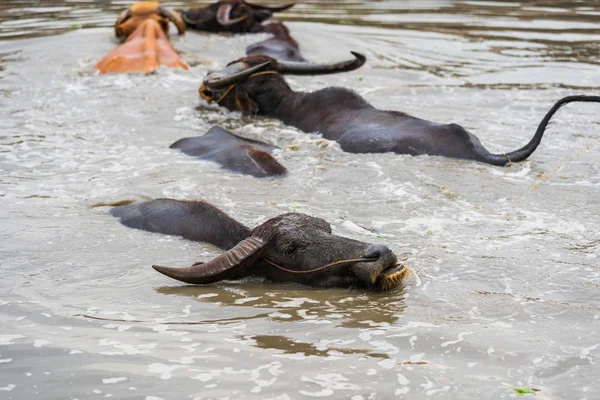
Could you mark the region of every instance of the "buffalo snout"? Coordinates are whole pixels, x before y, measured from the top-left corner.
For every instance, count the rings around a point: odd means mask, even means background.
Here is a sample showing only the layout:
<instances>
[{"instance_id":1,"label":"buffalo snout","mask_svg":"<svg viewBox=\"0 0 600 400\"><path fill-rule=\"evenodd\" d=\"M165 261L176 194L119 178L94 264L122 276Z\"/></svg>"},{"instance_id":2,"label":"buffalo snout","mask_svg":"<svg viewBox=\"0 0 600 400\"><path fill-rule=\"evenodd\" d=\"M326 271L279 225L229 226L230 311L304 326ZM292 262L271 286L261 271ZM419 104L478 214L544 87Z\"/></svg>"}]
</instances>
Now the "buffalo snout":
<instances>
[{"instance_id":1,"label":"buffalo snout","mask_svg":"<svg viewBox=\"0 0 600 400\"><path fill-rule=\"evenodd\" d=\"M353 270L358 279L358 286L365 286L372 289L379 290L388 290L401 284L405 271L404 266L399 262L397 257L391 249L384 245L377 245L373 244L368 246L363 256L365 261L356 264Z\"/></svg>"},{"instance_id":2,"label":"buffalo snout","mask_svg":"<svg viewBox=\"0 0 600 400\"><path fill-rule=\"evenodd\" d=\"M390 258L393 260L396 258L392 251L388 247L384 245L370 245L367 250L364 256L365 258L369 258L378 259L385 257Z\"/></svg>"}]
</instances>

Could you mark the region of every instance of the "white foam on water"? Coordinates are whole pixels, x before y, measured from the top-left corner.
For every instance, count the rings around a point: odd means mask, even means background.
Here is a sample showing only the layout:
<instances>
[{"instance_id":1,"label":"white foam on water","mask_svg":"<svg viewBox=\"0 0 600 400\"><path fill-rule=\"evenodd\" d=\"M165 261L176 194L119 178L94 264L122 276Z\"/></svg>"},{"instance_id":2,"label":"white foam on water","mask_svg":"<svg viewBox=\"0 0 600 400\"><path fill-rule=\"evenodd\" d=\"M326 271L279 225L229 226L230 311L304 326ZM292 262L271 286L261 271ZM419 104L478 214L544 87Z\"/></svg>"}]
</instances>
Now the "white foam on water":
<instances>
[{"instance_id":1,"label":"white foam on water","mask_svg":"<svg viewBox=\"0 0 600 400\"><path fill-rule=\"evenodd\" d=\"M236 299L234 302L234 304L239 304L239 305L254 301L261 299L260 297L246 297L244 298Z\"/></svg>"},{"instance_id":2,"label":"white foam on water","mask_svg":"<svg viewBox=\"0 0 600 400\"><path fill-rule=\"evenodd\" d=\"M320 398L321 397L327 397L331 396L335 394L335 391L331 389L322 389L316 392L311 392L304 390L300 390L299 393L305 396L312 397Z\"/></svg>"},{"instance_id":3,"label":"white foam on water","mask_svg":"<svg viewBox=\"0 0 600 400\"><path fill-rule=\"evenodd\" d=\"M132 328L133 327L132 325L116 324L107 324L102 326L104 328L111 329L115 329L120 332L123 332L128 330Z\"/></svg>"},{"instance_id":4,"label":"white foam on water","mask_svg":"<svg viewBox=\"0 0 600 400\"><path fill-rule=\"evenodd\" d=\"M349 220L345 220L341 225L346 230L355 234L357 234L375 237L382 236L384 235L379 235L368 230L364 228Z\"/></svg>"},{"instance_id":5,"label":"white foam on water","mask_svg":"<svg viewBox=\"0 0 600 400\"><path fill-rule=\"evenodd\" d=\"M333 322L333 321L321 319L310 319L300 322L303 324L314 324L318 325L327 324L332 324Z\"/></svg>"},{"instance_id":6,"label":"white foam on water","mask_svg":"<svg viewBox=\"0 0 600 400\"><path fill-rule=\"evenodd\" d=\"M385 353L389 355L394 355L399 353L400 349L387 341L381 340L377 340L379 341L369 341L369 345L372 346L372 350L374 351L381 352Z\"/></svg>"},{"instance_id":7,"label":"white foam on water","mask_svg":"<svg viewBox=\"0 0 600 400\"><path fill-rule=\"evenodd\" d=\"M301 306L305 303L313 304L317 304L320 302L311 298L301 297L295 298L285 297L281 298L290 300L285 302L281 301L272 301L272 303L275 307L292 308L296 308ZM306 314L306 310L299 310L305 312Z\"/></svg>"},{"instance_id":8,"label":"white foam on water","mask_svg":"<svg viewBox=\"0 0 600 400\"><path fill-rule=\"evenodd\" d=\"M393 359L384 359L386 360L381 360L377 362L377 365L382 368L390 370L396 368L396 361Z\"/></svg>"},{"instance_id":9,"label":"white foam on water","mask_svg":"<svg viewBox=\"0 0 600 400\"><path fill-rule=\"evenodd\" d=\"M289 319L293 317L291 314L284 313L278 312L274 312L267 315L271 318L274 318Z\"/></svg>"},{"instance_id":10,"label":"white foam on water","mask_svg":"<svg viewBox=\"0 0 600 400\"><path fill-rule=\"evenodd\" d=\"M118 351L99 351L100 354L109 355L127 355L146 354L151 352L157 345L157 343L131 344L123 343L117 340L109 339L100 339L98 342L98 346L104 347L109 346L114 348Z\"/></svg>"},{"instance_id":11,"label":"white foam on water","mask_svg":"<svg viewBox=\"0 0 600 400\"><path fill-rule=\"evenodd\" d=\"M593 360L593 357L589 357L592 352L600 347L600 343L597 344L586 348L584 348L580 351L579 356L582 359L586 359Z\"/></svg>"},{"instance_id":12,"label":"white foam on water","mask_svg":"<svg viewBox=\"0 0 600 400\"><path fill-rule=\"evenodd\" d=\"M409 384L410 382L410 380L406 378L403 374L399 373L397 373L397 380L399 384L405 386Z\"/></svg>"},{"instance_id":13,"label":"white foam on water","mask_svg":"<svg viewBox=\"0 0 600 400\"><path fill-rule=\"evenodd\" d=\"M185 336L190 334L190 332L186 331L175 331L170 329L172 329L170 326L166 325L157 325L152 327L152 330L159 333L163 335L166 335L174 337L182 338Z\"/></svg>"},{"instance_id":14,"label":"white foam on water","mask_svg":"<svg viewBox=\"0 0 600 400\"><path fill-rule=\"evenodd\" d=\"M209 298L216 297L219 295L215 293L209 293L207 294L202 294L197 296L198 299Z\"/></svg>"},{"instance_id":15,"label":"white foam on water","mask_svg":"<svg viewBox=\"0 0 600 400\"><path fill-rule=\"evenodd\" d=\"M113 377L115 378L110 378L102 379L102 382L105 384L112 384L122 382L128 380L128 378L124 377Z\"/></svg>"},{"instance_id":16,"label":"white foam on water","mask_svg":"<svg viewBox=\"0 0 600 400\"><path fill-rule=\"evenodd\" d=\"M329 373L325 374L317 374L313 376L301 375L301 381L306 382L310 382L318 385L322 387L322 390L325 390L328 395L332 395L336 391L356 391L361 390L360 386L350 382L350 380L342 374L336 373Z\"/></svg>"},{"instance_id":17,"label":"white foam on water","mask_svg":"<svg viewBox=\"0 0 600 400\"><path fill-rule=\"evenodd\" d=\"M425 392L426 396L430 396L445 392L447 392L450 388L451 387L447 385L442 388L438 389L432 389L428 390Z\"/></svg>"},{"instance_id":18,"label":"white foam on water","mask_svg":"<svg viewBox=\"0 0 600 400\"><path fill-rule=\"evenodd\" d=\"M206 372L203 372L196 375L191 378L194 379L198 380L202 382L208 382L212 380L220 375L220 371L210 371ZM190 371L198 371L194 369L190 369Z\"/></svg>"},{"instance_id":19,"label":"white foam on water","mask_svg":"<svg viewBox=\"0 0 600 400\"><path fill-rule=\"evenodd\" d=\"M19 339L26 338L26 336L20 335L12 335L2 334L4 335L0 335L0 345L9 345L14 344L13 341L14 340Z\"/></svg>"},{"instance_id":20,"label":"white foam on water","mask_svg":"<svg viewBox=\"0 0 600 400\"><path fill-rule=\"evenodd\" d=\"M463 341L465 336L470 335L475 333L476 332L469 331L467 332L462 332L458 334L458 339L453 341L447 341L440 344L441 347L447 347L448 345L455 344L459 343Z\"/></svg>"},{"instance_id":21,"label":"white foam on water","mask_svg":"<svg viewBox=\"0 0 600 400\"><path fill-rule=\"evenodd\" d=\"M173 378L173 372L180 369L185 368L183 365L168 365L160 363L154 363L149 365L147 369L150 373L159 375L160 379L167 380Z\"/></svg>"}]
</instances>

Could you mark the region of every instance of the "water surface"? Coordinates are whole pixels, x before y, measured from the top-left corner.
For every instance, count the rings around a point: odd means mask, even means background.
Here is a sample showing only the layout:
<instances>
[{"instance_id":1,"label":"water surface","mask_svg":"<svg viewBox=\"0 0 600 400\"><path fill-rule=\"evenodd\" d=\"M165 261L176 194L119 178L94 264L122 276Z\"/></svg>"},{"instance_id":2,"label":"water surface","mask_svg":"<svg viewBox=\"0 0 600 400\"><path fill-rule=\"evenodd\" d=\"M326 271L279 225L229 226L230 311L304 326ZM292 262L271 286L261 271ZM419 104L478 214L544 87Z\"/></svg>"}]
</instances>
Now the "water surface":
<instances>
[{"instance_id":1,"label":"water surface","mask_svg":"<svg viewBox=\"0 0 600 400\"><path fill-rule=\"evenodd\" d=\"M264 35L226 36L191 32L172 41L192 68L188 71L163 69L150 75L96 75L91 67L116 44L111 26L126 1L6 1L0 4L0 203L0 399L164 398L299 399L316 397L365 399L414 398L516 398L515 388L534 388L541 399L599 399L600 309L600 113L598 104L570 104L559 112L536 153L528 161L506 168L437 157L346 154L335 145L272 120L247 118L203 103L196 92L205 73L243 55L244 48ZM370 61L364 68L344 75L288 78L295 90L313 90L332 85L351 87L377 107L399 110L439 122L457 122L476 134L492 152L509 152L527 143L545 112L561 97L577 93L598 94L600 86L600 4L596 1L316 1L306 2L281 15L309 60L341 60L352 50L364 52ZM422 284L379 294L347 289L321 290L256 281L226 282L204 287L183 286L151 270L150 264L185 265L219 255L216 247L125 228L108 214L107 202L161 197L207 200L251 227L283 212L298 211L328 219L337 234L389 246L420 274ZM214 163L197 161L167 147L179 138L203 134L215 123L244 136L281 146L275 155L291 172L285 179L257 179L223 171ZM185 2L169 2L174 9Z\"/></svg>"}]
</instances>

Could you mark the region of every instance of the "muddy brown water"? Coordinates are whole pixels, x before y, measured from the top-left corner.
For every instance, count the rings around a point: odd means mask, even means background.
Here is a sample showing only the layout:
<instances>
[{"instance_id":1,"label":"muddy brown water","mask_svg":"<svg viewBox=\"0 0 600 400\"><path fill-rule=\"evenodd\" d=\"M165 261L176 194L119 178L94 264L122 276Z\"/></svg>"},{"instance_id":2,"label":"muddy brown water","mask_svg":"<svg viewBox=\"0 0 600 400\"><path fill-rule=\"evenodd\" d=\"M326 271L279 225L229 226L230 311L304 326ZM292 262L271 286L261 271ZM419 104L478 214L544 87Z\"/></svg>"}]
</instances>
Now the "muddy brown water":
<instances>
[{"instance_id":1,"label":"muddy brown water","mask_svg":"<svg viewBox=\"0 0 600 400\"><path fill-rule=\"evenodd\" d=\"M527 161L506 169L441 157L344 154L335 143L323 144L318 134L306 134L269 119L249 119L205 104L196 93L203 75L242 55L246 45L265 37L214 35L191 32L172 41L192 68L188 72L164 69L149 75L97 76L90 67L115 46L111 27L118 12L128 1L2 1L0 10L0 399L182 399L429 398L452 399L513 398L518 388L531 388L539 399L600 399L600 260L600 104L570 104L559 112L536 153ZM527 142L542 116L558 98L575 93L598 94L600 86L600 1L507 1L316 1L304 3L281 15L310 60L337 60L357 49L370 59L364 68L344 75L289 78L294 89L312 90L333 85L350 87L378 107L400 110L437 122L457 122L478 135L487 148L495 152L511 151ZM257 281L225 282L208 286L183 286L151 270L150 264L185 265L220 254L214 246L128 229L111 217L103 203L159 197L207 199L250 226L283 212L298 211L327 219L338 234L389 246L419 273L423 283L380 294L344 289L322 290ZM213 163L197 161L167 147L179 138L203 134L215 123L244 136L281 146L275 155L291 172L287 178L261 180L224 171Z\"/></svg>"}]
</instances>

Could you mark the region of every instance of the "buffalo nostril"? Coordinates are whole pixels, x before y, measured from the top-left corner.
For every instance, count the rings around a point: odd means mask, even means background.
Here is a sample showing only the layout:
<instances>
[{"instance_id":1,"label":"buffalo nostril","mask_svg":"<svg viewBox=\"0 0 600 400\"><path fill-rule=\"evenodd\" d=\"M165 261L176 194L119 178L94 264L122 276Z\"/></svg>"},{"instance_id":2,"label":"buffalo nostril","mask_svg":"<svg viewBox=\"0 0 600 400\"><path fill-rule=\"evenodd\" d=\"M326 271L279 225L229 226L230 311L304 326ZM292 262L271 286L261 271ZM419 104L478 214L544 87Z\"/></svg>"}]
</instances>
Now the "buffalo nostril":
<instances>
[{"instance_id":1,"label":"buffalo nostril","mask_svg":"<svg viewBox=\"0 0 600 400\"><path fill-rule=\"evenodd\" d=\"M367 249L367 250L364 256L366 258L376 258L376 259L380 258L383 254L390 253L391 251L387 246L381 245L370 245Z\"/></svg>"}]
</instances>

